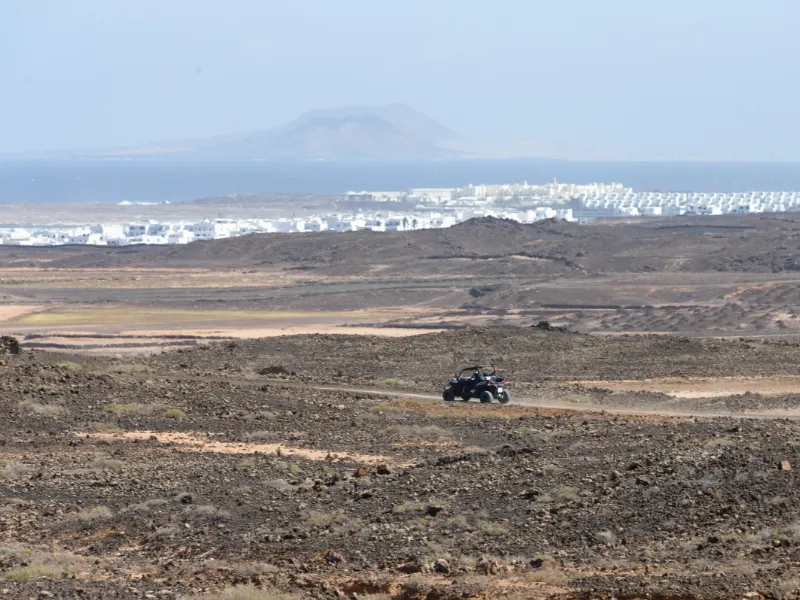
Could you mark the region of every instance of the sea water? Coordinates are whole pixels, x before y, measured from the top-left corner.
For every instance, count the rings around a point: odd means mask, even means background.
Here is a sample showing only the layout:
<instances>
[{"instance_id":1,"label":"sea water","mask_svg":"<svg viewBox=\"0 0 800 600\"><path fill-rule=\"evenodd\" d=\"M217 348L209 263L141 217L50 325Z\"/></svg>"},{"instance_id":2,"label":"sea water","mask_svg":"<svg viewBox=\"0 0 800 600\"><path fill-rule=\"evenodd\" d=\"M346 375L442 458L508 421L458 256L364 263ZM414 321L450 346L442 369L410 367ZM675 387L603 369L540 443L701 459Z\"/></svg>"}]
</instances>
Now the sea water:
<instances>
[{"instance_id":1,"label":"sea water","mask_svg":"<svg viewBox=\"0 0 800 600\"><path fill-rule=\"evenodd\" d=\"M339 194L349 191L402 191L414 187L459 187L471 184L531 183L542 184L556 180L569 183L619 182L638 191L695 191L704 192L775 191L800 191L800 163L648 162L593 162L534 159L433 161L425 162L255 161L200 161L153 159L0 159L0 203L25 202L177 202L242 193L302 193Z\"/></svg>"}]
</instances>

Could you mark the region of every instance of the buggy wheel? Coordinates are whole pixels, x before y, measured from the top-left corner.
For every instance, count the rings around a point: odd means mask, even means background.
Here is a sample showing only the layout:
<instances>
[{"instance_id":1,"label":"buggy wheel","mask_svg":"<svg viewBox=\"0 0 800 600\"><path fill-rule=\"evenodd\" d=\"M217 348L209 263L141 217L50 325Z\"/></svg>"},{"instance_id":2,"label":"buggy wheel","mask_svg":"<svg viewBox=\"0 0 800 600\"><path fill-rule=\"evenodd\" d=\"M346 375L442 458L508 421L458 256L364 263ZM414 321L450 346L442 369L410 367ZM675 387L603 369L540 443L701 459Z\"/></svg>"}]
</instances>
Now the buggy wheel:
<instances>
[{"instance_id":1,"label":"buggy wheel","mask_svg":"<svg viewBox=\"0 0 800 600\"><path fill-rule=\"evenodd\" d=\"M452 388L452 387L449 386L443 390L443 400L446 402L453 402L455 399L455 394Z\"/></svg>"},{"instance_id":2,"label":"buggy wheel","mask_svg":"<svg viewBox=\"0 0 800 600\"><path fill-rule=\"evenodd\" d=\"M481 393L480 398L481 403L492 403L492 402L494 398L493 394L489 391L488 390Z\"/></svg>"},{"instance_id":3,"label":"buggy wheel","mask_svg":"<svg viewBox=\"0 0 800 600\"><path fill-rule=\"evenodd\" d=\"M505 389L502 393L498 395L498 399L501 404L507 404L509 403L511 399L511 395L509 391Z\"/></svg>"}]
</instances>

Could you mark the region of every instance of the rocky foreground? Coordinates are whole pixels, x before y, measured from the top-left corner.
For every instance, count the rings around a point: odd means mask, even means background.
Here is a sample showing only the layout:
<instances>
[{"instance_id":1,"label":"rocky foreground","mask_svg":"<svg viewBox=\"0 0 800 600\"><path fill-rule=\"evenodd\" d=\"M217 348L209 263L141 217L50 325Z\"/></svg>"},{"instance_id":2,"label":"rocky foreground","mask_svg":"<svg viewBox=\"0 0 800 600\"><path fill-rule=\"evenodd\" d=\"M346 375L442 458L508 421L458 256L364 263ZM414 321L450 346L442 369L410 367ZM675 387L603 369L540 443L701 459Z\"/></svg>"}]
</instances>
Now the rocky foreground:
<instances>
[{"instance_id":1,"label":"rocky foreground","mask_svg":"<svg viewBox=\"0 0 800 600\"><path fill-rule=\"evenodd\" d=\"M690 342L674 338L613 340L617 354L603 353L596 339L564 333L521 330L504 338L483 336L486 352L502 354L523 395L572 397L576 410L454 404L405 397L401 391L384 395L318 389L315 385L338 376L345 384L403 388L414 374L410 364L429 354L414 383L419 389L435 388L435 369L449 358L443 349L455 333L384 342L365 351L360 338L329 340L321 336L213 346L147 358L93 359L26 351L0 356L0 400L5 418L0 423L0 594L12 598L356 598L422 600L468 598L800 598L799 422L787 420L618 415L580 411L582 403L612 402L606 393L559 383L594 355L619 378L639 370L673 376L678 366L693 374L687 354L696 354L697 373L712 374L725 368L720 361L747 358L742 368L764 376L787 373L795 347L746 342ZM540 381L525 365L546 365L550 381ZM639 356L643 344L663 350L661 358ZM390 355L403 344L415 345L410 356ZM637 396L657 408L662 395ZM726 399L737 406L756 399ZM787 407L798 399L785 395L781 401Z\"/></svg>"}]
</instances>

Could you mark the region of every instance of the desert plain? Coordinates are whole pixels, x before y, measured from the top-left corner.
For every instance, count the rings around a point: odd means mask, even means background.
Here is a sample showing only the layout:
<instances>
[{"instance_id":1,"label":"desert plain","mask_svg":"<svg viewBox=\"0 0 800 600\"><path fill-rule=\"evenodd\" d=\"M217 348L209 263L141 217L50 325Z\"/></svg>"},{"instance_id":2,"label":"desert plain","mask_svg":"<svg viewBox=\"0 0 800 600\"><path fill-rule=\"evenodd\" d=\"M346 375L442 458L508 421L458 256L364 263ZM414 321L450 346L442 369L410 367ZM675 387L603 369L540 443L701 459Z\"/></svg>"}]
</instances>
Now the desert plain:
<instances>
[{"instance_id":1,"label":"desert plain","mask_svg":"<svg viewBox=\"0 0 800 600\"><path fill-rule=\"evenodd\" d=\"M0 594L12 598L142 598L258 600L289 598L400 600L638 598L800 598L800 502L798 492L800 413L800 223L789 215L663 219L582 224L548 221L527 225L492 219L472 220L449 229L398 233L267 234L174 247L0 247L0 333L18 339L22 350L0 354ZM443 385L463 366L492 363L507 377L513 398L508 406L441 401Z\"/></svg>"}]
</instances>

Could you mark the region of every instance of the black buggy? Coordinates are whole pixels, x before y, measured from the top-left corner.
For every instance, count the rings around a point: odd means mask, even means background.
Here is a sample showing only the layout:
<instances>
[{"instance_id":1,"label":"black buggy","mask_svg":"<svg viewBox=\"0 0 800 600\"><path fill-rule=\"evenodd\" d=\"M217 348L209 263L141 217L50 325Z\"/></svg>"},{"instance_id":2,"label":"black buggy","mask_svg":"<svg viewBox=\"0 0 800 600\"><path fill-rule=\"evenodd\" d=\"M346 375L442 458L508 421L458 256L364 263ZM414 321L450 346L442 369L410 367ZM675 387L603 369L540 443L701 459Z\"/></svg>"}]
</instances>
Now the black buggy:
<instances>
[{"instance_id":1,"label":"black buggy","mask_svg":"<svg viewBox=\"0 0 800 600\"><path fill-rule=\"evenodd\" d=\"M512 397L507 387L507 382L504 376L497 373L493 365L488 366L473 366L462 369L449 383L443 392L443 401L450 402L457 400L468 401L473 398L480 399L481 403L491 403L497 401L502 404L507 404Z\"/></svg>"}]
</instances>

